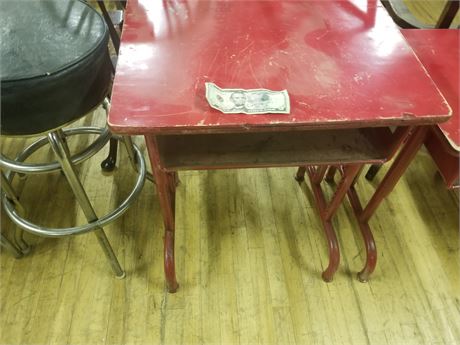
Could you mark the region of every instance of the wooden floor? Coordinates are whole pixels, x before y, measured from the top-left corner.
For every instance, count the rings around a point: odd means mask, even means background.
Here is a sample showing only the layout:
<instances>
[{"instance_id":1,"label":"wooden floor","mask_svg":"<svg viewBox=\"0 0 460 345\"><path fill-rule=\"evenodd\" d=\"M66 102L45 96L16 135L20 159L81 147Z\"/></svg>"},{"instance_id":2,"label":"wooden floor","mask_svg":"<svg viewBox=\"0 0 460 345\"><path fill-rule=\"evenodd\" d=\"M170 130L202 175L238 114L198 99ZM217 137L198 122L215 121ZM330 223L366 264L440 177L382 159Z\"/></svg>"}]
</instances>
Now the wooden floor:
<instances>
[{"instance_id":1,"label":"wooden floor","mask_svg":"<svg viewBox=\"0 0 460 345\"><path fill-rule=\"evenodd\" d=\"M334 221L342 249L342 261L333 283L321 281L320 274L327 264L327 251L321 225L306 184L300 186L292 179L296 169L255 169L181 173L177 197L177 273L181 289L175 294L168 294L164 286L162 262L163 226L154 186L148 181L139 199L123 218L106 228L110 240L127 274L124 280L115 280L93 234L61 239L38 238L27 234L26 239L34 246L31 254L17 261L3 250L0 255L0 344L326 344L381 345L460 344L460 249L458 196L445 189L430 157L422 150L388 199L384 202L370 222L378 247L378 265L371 281L364 284L357 281L356 273L363 265L364 249L349 203L345 202ZM31 176L26 182L21 198L31 219L41 224L61 226L84 222L84 216L72 198L63 176L57 173L43 176ZM135 180L124 151L114 175L101 175L99 165L106 152L102 152L78 169L98 213L102 214L125 196ZM2 152L11 155L25 145L25 140L2 140ZM383 173L372 184L361 178L357 188L364 199L368 199ZM8 236L15 228L2 211L1 228ZM104 114L98 109L95 122L102 122ZM43 150L38 157L52 157L48 150Z\"/></svg>"},{"instance_id":2,"label":"wooden floor","mask_svg":"<svg viewBox=\"0 0 460 345\"><path fill-rule=\"evenodd\" d=\"M437 21L441 14L444 5L447 0L403 0L407 6L407 7L421 23L426 24L430 24L434 25ZM455 17L452 23L451 28L457 28L460 24L460 10Z\"/></svg>"}]
</instances>

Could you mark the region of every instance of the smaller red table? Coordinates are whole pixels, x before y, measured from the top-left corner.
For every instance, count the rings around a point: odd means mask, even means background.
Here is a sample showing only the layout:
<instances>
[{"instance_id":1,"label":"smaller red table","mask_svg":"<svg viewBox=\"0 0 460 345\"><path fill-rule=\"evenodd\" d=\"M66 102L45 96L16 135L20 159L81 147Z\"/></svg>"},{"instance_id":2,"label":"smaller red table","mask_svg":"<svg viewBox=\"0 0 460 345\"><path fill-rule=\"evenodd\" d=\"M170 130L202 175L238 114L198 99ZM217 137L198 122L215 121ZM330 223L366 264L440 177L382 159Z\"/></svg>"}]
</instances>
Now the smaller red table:
<instances>
[{"instance_id":1,"label":"smaller red table","mask_svg":"<svg viewBox=\"0 0 460 345\"><path fill-rule=\"evenodd\" d=\"M459 96L460 92L459 87L459 66L460 62L459 51L460 34L458 30L401 30L404 36L446 99L452 110L452 117L446 122L436 126L432 126L425 141L425 145L430 153L446 183L449 188L460 188L459 181L460 132L459 103Z\"/></svg>"},{"instance_id":2,"label":"smaller red table","mask_svg":"<svg viewBox=\"0 0 460 345\"><path fill-rule=\"evenodd\" d=\"M452 116L448 121L437 125L421 127L417 128L409 138L366 206L359 218L361 222L368 221L380 203L393 189L422 145L425 143L449 188L458 187L459 183L460 122L459 117L459 54L460 38L458 30L437 29L423 30L415 29L413 30L401 30L404 36L416 54L418 58L445 98L445 103L450 106Z\"/></svg>"}]
</instances>

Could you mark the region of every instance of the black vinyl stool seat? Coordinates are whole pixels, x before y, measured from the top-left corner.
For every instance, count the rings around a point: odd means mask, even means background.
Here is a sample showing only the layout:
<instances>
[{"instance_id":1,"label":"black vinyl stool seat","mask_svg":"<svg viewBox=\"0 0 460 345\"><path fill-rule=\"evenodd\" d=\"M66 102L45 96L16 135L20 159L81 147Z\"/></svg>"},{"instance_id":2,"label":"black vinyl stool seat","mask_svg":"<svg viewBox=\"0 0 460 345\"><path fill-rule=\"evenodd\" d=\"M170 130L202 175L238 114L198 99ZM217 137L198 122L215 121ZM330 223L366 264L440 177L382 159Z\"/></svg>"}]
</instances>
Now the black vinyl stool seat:
<instances>
[{"instance_id":1,"label":"black vinyl stool seat","mask_svg":"<svg viewBox=\"0 0 460 345\"><path fill-rule=\"evenodd\" d=\"M19 227L35 234L54 237L77 234L94 231L117 276L122 278L124 274L102 228L125 212L142 188L146 172L145 164L141 152L131 141L129 137L113 138L123 142L138 175L135 186L127 198L114 210L101 218L97 217L89 200L76 174L75 165L89 158L99 151L112 137L107 127L86 127L62 129L68 124L81 118L101 104L107 109L109 104L106 98L111 83L112 67L107 45L109 37L108 29L101 15L85 2L78 0L37 0L25 2L13 0L1 0L0 5L0 21L1 131L2 136L41 136L41 138L25 149L13 160L1 155L0 160L3 193L2 199L6 212ZM31 223L26 219L18 198L11 186L15 173L42 173L62 170L87 218L87 224L70 228L47 228ZM71 155L66 137L80 134L99 134L96 140L81 152ZM33 164L24 162L31 154L46 144L50 145L56 156L56 162ZM18 247L25 249L26 245L20 238L16 238Z\"/></svg>"},{"instance_id":2,"label":"black vinyl stool seat","mask_svg":"<svg viewBox=\"0 0 460 345\"><path fill-rule=\"evenodd\" d=\"M111 62L108 52L108 30L101 16L88 5L79 1L31 1L26 3L19 1L4 1L0 2L1 58L1 95L2 99L1 134L6 135L34 135L55 129L81 117L101 103L107 94L111 75Z\"/></svg>"}]
</instances>

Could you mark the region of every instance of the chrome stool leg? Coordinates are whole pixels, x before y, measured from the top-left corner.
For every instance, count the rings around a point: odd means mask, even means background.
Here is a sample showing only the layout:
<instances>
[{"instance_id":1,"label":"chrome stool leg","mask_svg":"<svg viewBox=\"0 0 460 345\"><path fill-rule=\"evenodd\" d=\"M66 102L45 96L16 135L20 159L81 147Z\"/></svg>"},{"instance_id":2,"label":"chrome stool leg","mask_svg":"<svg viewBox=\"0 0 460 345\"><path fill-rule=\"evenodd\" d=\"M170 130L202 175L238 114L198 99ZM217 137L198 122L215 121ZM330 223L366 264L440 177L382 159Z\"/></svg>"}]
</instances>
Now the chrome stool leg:
<instances>
[{"instance_id":1,"label":"chrome stool leg","mask_svg":"<svg viewBox=\"0 0 460 345\"><path fill-rule=\"evenodd\" d=\"M122 136L121 139L124 145L130 161L134 169L134 170L138 172L138 165L136 153L134 149L134 145L131 137L129 136ZM154 180L153 176L150 172L146 172L146 179L152 182L154 182Z\"/></svg>"},{"instance_id":2,"label":"chrome stool leg","mask_svg":"<svg viewBox=\"0 0 460 345\"><path fill-rule=\"evenodd\" d=\"M6 196L15 206L19 214L25 215L25 211L20 202L16 194L9 181L1 170L1 186L2 190L6 195ZM24 230L21 228L17 228L14 233L14 240L18 250L20 250L21 254L26 254L30 252L30 246L24 239Z\"/></svg>"},{"instance_id":3,"label":"chrome stool leg","mask_svg":"<svg viewBox=\"0 0 460 345\"><path fill-rule=\"evenodd\" d=\"M130 161L134 169L137 171L138 167L137 166L136 156L134 150L132 139L130 136L123 136L122 139L124 145L128 155Z\"/></svg>"},{"instance_id":4,"label":"chrome stool leg","mask_svg":"<svg viewBox=\"0 0 460 345\"><path fill-rule=\"evenodd\" d=\"M82 208L89 223L99 220L78 177L74 166L71 162L69 149L66 143L63 139L64 135L62 129L48 134L48 140L53 150L72 189L78 202ZM125 278L125 273L119 263L107 238L102 228L98 227L94 232L105 254L111 265L112 269L117 277L118 278Z\"/></svg>"}]
</instances>

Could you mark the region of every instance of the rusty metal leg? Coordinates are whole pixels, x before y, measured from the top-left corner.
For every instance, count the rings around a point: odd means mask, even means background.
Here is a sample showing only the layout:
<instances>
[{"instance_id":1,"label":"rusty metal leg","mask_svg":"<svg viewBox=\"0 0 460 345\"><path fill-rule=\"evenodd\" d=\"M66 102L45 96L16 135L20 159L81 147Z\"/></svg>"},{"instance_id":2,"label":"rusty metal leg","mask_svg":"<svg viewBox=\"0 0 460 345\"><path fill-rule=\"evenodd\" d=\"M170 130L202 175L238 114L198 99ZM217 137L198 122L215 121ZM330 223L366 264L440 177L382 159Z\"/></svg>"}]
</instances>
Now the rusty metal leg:
<instances>
[{"instance_id":1,"label":"rusty metal leg","mask_svg":"<svg viewBox=\"0 0 460 345\"><path fill-rule=\"evenodd\" d=\"M361 214L360 219L361 222L367 222L385 197L391 192L405 171L423 143L425 139L428 128L427 126L423 126L415 129L415 130L403 147L388 171L374 193Z\"/></svg>"},{"instance_id":2,"label":"rusty metal leg","mask_svg":"<svg viewBox=\"0 0 460 345\"><path fill-rule=\"evenodd\" d=\"M325 179L325 181L329 183L333 183L334 181L334 177L337 170L338 169L334 166L329 166Z\"/></svg>"},{"instance_id":3,"label":"rusty metal leg","mask_svg":"<svg viewBox=\"0 0 460 345\"><path fill-rule=\"evenodd\" d=\"M300 167L299 167L297 172L295 176L296 181L300 183L299 184L304 181L304 176L306 171L306 167L304 166Z\"/></svg>"},{"instance_id":4,"label":"rusty metal leg","mask_svg":"<svg viewBox=\"0 0 460 345\"><path fill-rule=\"evenodd\" d=\"M330 221L331 220L326 220L323 216L324 211L326 208L326 202L325 198L321 189L320 182L315 182L315 177L318 177L317 173L313 167L308 167L307 171L315 199L318 212L320 216L327 241L328 245L329 253L329 260L328 267L322 272L322 277L325 282L331 282L333 279L333 277L338 268L340 260L340 253L337 238L334 230Z\"/></svg>"},{"instance_id":5,"label":"rusty metal leg","mask_svg":"<svg viewBox=\"0 0 460 345\"><path fill-rule=\"evenodd\" d=\"M175 197L172 186L175 185L171 174L163 170L161 165L160 156L157 143L155 136L145 136L147 149L149 154L150 161L152 166L153 174L155 178L157 191L162 212L165 229L164 246L164 268L167 287L169 292L173 293L177 291L178 285L176 278L175 269L174 244L175 232L175 213L174 209L175 201Z\"/></svg>"}]
</instances>

